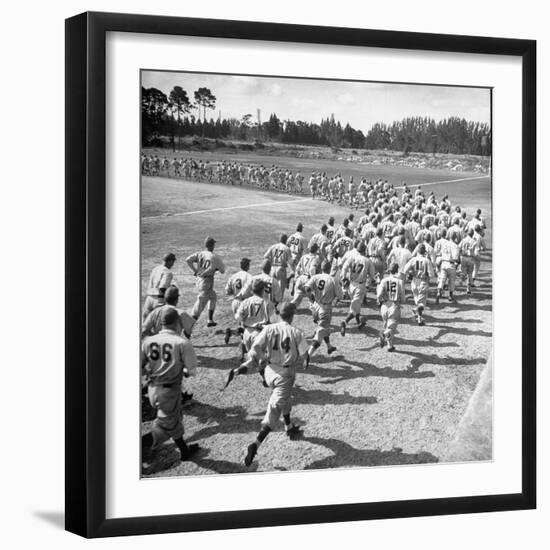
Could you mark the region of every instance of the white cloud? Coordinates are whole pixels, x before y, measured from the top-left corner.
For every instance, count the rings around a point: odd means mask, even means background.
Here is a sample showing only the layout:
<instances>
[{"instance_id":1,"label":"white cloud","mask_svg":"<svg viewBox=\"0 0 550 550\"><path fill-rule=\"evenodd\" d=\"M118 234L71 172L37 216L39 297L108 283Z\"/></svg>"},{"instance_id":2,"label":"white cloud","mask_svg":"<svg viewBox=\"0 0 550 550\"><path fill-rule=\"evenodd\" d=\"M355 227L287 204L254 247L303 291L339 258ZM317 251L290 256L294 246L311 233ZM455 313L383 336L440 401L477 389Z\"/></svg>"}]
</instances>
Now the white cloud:
<instances>
[{"instance_id":1,"label":"white cloud","mask_svg":"<svg viewBox=\"0 0 550 550\"><path fill-rule=\"evenodd\" d=\"M282 87L278 84L275 83L270 86L269 91L270 95L275 96L273 97L278 97L282 95L283 91Z\"/></svg>"},{"instance_id":2,"label":"white cloud","mask_svg":"<svg viewBox=\"0 0 550 550\"><path fill-rule=\"evenodd\" d=\"M348 92L347 92L337 96L337 100L339 103L346 104L350 104L355 103L356 100L352 94Z\"/></svg>"}]
</instances>

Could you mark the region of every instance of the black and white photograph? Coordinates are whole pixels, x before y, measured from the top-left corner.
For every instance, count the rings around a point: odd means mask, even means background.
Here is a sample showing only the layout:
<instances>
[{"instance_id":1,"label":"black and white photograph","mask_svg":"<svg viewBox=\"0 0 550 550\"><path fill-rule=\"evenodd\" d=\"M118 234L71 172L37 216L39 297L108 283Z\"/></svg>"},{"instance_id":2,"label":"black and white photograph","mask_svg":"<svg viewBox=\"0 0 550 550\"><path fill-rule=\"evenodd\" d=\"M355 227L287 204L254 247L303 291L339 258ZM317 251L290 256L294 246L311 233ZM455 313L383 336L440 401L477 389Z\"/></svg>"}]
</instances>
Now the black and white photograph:
<instances>
[{"instance_id":1,"label":"black and white photograph","mask_svg":"<svg viewBox=\"0 0 550 550\"><path fill-rule=\"evenodd\" d=\"M140 78L140 189L141 332L135 343L141 348L141 478L172 477L395 466L492 461L493 457L492 88L395 82L355 81L141 69Z\"/></svg>"}]
</instances>

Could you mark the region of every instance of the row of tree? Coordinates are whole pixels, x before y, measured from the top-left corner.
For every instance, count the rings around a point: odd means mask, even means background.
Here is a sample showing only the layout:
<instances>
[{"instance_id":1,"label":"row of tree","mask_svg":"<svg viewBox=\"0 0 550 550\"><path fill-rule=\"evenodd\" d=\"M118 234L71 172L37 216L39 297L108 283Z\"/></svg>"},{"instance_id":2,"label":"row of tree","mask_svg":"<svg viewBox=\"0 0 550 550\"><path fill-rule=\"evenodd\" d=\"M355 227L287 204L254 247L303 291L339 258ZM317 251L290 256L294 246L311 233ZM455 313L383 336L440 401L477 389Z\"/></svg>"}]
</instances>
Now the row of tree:
<instances>
[{"instance_id":1,"label":"row of tree","mask_svg":"<svg viewBox=\"0 0 550 550\"><path fill-rule=\"evenodd\" d=\"M261 123L248 113L240 118L207 118L207 111L216 109L216 98L208 88L202 87L193 93L194 104L190 99L186 91L176 85L168 96L156 88L142 88L142 139L144 145L161 145L163 137L168 137L173 147L184 136L199 136L217 139L254 140L360 149L387 149L397 151L410 152L471 154L482 155L491 154L491 132L488 124L453 117L440 121L425 117L409 117L391 124L377 123L365 134L348 123L344 126L331 115L319 124L301 121L281 120L273 113L266 122Z\"/></svg>"},{"instance_id":2,"label":"row of tree","mask_svg":"<svg viewBox=\"0 0 550 550\"><path fill-rule=\"evenodd\" d=\"M485 123L469 121L463 118L452 117L439 121L426 117L410 117L390 124L378 123L374 124L367 134L365 141L365 149L387 149L408 152L412 151L430 153L445 153L483 155L491 154L491 130L489 124Z\"/></svg>"}]
</instances>

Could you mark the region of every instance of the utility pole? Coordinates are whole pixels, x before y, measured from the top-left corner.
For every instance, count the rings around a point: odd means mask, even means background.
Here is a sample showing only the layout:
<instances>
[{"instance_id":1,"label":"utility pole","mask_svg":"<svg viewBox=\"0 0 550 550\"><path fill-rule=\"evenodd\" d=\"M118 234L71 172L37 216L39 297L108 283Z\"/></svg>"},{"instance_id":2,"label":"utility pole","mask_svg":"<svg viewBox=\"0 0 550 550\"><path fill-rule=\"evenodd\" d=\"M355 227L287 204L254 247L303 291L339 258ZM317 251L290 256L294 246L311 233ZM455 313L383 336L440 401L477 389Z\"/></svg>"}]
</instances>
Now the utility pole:
<instances>
[{"instance_id":1,"label":"utility pole","mask_svg":"<svg viewBox=\"0 0 550 550\"><path fill-rule=\"evenodd\" d=\"M261 139L261 111L258 107L257 112L257 121L258 127L257 138L259 142Z\"/></svg>"}]
</instances>

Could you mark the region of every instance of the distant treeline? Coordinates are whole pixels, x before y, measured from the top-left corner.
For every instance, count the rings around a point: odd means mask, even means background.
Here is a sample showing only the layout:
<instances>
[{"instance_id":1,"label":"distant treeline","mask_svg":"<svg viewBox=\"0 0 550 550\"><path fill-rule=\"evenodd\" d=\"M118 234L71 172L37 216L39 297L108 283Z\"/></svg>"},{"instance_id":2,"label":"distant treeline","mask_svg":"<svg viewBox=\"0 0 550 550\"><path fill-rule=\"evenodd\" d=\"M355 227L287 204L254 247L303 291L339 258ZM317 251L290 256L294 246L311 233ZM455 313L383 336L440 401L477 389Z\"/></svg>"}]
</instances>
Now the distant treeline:
<instances>
[{"instance_id":1,"label":"distant treeline","mask_svg":"<svg viewBox=\"0 0 550 550\"><path fill-rule=\"evenodd\" d=\"M173 147L182 137L191 136L246 141L269 141L293 144L316 145L344 148L365 149L385 149L405 152L444 153L486 155L491 152L491 132L488 124L453 117L439 121L425 117L409 117L391 124L377 123L366 134L352 127L349 123L344 126L331 115L319 124L301 121L281 120L275 114L271 114L268 120L259 124L251 113L244 114L240 119L235 118L207 117L207 110L216 110L216 98L208 88L200 88L194 92L194 104L189 98L186 91L177 85L168 96L156 88L142 88L142 141L144 146L160 146L164 144L163 137L167 137Z\"/></svg>"}]
</instances>

